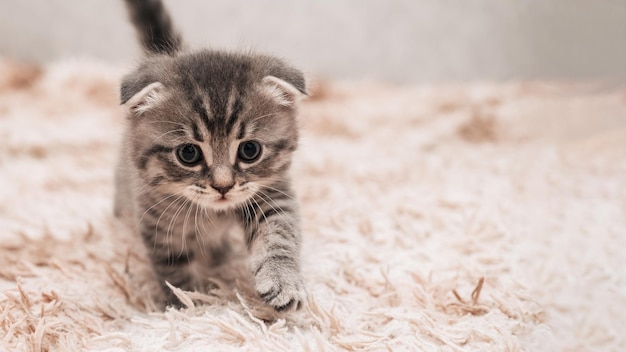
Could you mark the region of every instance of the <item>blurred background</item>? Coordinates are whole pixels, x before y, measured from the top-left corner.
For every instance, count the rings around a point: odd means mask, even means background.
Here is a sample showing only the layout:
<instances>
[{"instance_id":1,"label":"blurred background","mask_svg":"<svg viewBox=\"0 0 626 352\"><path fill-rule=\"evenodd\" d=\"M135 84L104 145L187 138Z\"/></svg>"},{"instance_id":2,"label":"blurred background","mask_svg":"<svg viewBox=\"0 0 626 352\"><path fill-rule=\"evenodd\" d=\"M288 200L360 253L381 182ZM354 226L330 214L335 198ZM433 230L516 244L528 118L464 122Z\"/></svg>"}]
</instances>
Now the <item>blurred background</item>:
<instances>
[{"instance_id":1,"label":"blurred background","mask_svg":"<svg viewBox=\"0 0 626 352\"><path fill-rule=\"evenodd\" d=\"M293 0L289 1L269 0L246 1L242 0L167 0L166 4L173 16L175 24L190 45L228 49L256 50L282 56L310 73L342 79L371 79L405 83L493 80L551 79L566 80L597 79L626 83L626 0L455 0ZM0 56L39 62L75 57L88 57L118 64L130 64L141 54L121 0L94 1L76 0L0 0Z\"/></svg>"}]
</instances>

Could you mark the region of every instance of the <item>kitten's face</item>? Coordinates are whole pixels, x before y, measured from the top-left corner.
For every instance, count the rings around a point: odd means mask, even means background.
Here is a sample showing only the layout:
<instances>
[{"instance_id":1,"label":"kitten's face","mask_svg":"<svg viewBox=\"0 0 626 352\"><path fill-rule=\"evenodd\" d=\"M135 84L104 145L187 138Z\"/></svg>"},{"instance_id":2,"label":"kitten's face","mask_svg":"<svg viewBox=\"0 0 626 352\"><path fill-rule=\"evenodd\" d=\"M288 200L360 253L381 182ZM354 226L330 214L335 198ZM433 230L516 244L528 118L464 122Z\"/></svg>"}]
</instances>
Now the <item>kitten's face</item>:
<instances>
[{"instance_id":1,"label":"kitten's face","mask_svg":"<svg viewBox=\"0 0 626 352\"><path fill-rule=\"evenodd\" d=\"M298 136L295 115L295 105L289 94L295 94L279 80L271 78L238 86L233 85L226 89L212 91L193 81L184 81L179 84L152 84L129 103L131 111L128 148L132 159L146 188L151 192L177 194L204 207L220 211L240 206L253 201L251 197L256 193L261 199L273 183L283 178L290 165L292 152L296 149Z\"/></svg>"}]
</instances>

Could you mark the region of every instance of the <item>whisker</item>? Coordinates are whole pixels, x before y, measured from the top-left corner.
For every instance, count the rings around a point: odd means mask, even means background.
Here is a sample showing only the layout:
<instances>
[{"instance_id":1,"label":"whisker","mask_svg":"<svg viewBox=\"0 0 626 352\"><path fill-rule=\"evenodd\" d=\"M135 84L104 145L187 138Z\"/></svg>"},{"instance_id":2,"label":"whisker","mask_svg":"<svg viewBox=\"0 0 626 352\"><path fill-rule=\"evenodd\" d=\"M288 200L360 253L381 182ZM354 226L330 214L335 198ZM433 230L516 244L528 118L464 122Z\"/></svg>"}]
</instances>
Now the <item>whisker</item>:
<instances>
[{"instance_id":1,"label":"whisker","mask_svg":"<svg viewBox=\"0 0 626 352\"><path fill-rule=\"evenodd\" d=\"M144 212L140 218L136 223L135 227L133 228L133 232L136 231L139 226L140 226L141 222L148 211L152 209L159 204L168 199L175 196L179 195L181 193L175 193L157 202L153 205L144 211Z\"/></svg>"},{"instance_id":2,"label":"whisker","mask_svg":"<svg viewBox=\"0 0 626 352\"><path fill-rule=\"evenodd\" d=\"M174 233L177 225L176 223L178 218L182 212L183 212L185 207L189 204L191 200L189 198L185 198L184 202L183 203L175 213L173 221L170 222L171 229L169 228L168 227L169 238L173 241L175 233ZM182 255L182 254L185 249L186 245L185 235L184 233L180 233L181 240L182 242L181 246L181 250L178 255Z\"/></svg>"},{"instance_id":3,"label":"whisker","mask_svg":"<svg viewBox=\"0 0 626 352\"><path fill-rule=\"evenodd\" d=\"M155 137L154 142L158 140L168 134L176 132L187 132L186 130L182 129L174 129L176 130L171 130L166 132L162 134L156 138Z\"/></svg>"},{"instance_id":4,"label":"whisker","mask_svg":"<svg viewBox=\"0 0 626 352\"><path fill-rule=\"evenodd\" d=\"M210 215L207 208L203 208L204 213L207 219L212 226L215 226L215 224L214 224Z\"/></svg>"},{"instance_id":5,"label":"whisker","mask_svg":"<svg viewBox=\"0 0 626 352\"><path fill-rule=\"evenodd\" d=\"M248 199L250 206L250 207L253 213L254 213L254 217L256 222L256 230L257 232L260 226L259 218L255 207L254 206L251 201L252 198L250 198ZM258 203L257 204L258 206Z\"/></svg>"},{"instance_id":6,"label":"whisker","mask_svg":"<svg viewBox=\"0 0 626 352\"><path fill-rule=\"evenodd\" d=\"M259 195L261 200L263 201L273 209L277 214L281 216L281 217L285 223L290 224L290 222L285 217L285 213L283 209L273 200L266 194L260 190L259 190L257 194ZM280 209L276 209L271 203L266 200L266 197L272 202Z\"/></svg>"},{"instance_id":7,"label":"whisker","mask_svg":"<svg viewBox=\"0 0 626 352\"><path fill-rule=\"evenodd\" d=\"M205 251L205 246L203 233L199 235L198 218L198 211L201 205L197 204L196 205L196 209L194 218L195 234L196 241L200 247L200 251L202 256L205 260L206 262L207 258ZM201 223L204 229L204 225L202 221ZM201 196L202 195L198 195L198 200ZM205 228L205 233L207 232ZM201 241L201 246L200 244Z\"/></svg>"},{"instance_id":8,"label":"whisker","mask_svg":"<svg viewBox=\"0 0 626 352\"><path fill-rule=\"evenodd\" d=\"M261 214L265 220L266 224L268 222L262 209L258 202L252 196L251 200L255 202L258 208L261 213ZM255 210L255 216L258 218L258 216ZM258 220L257 219L257 224L258 222Z\"/></svg>"},{"instance_id":9,"label":"whisker","mask_svg":"<svg viewBox=\"0 0 626 352\"><path fill-rule=\"evenodd\" d=\"M178 125L185 127L188 127L188 125L179 122L169 121L160 120L158 121L149 121L148 123L152 124L161 123L166 123Z\"/></svg>"},{"instance_id":10,"label":"whisker","mask_svg":"<svg viewBox=\"0 0 626 352\"><path fill-rule=\"evenodd\" d=\"M172 205L173 204L183 197L184 195L181 193L178 197L169 204L161 214L158 219L155 225L155 239L154 241L153 252L156 248L156 246L158 234L158 226L160 221L163 216ZM166 241L168 240L167 236L167 232L166 235ZM169 244L168 247L168 256L169 254Z\"/></svg>"},{"instance_id":11,"label":"whisker","mask_svg":"<svg viewBox=\"0 0 626 352\"><path fill-rule=\"evenodd\" d=\"M245 212L246 219L252 219L252 216L248 208L248 201L249 200L245 199L245 203L241 203L241 207L244 213Z\"/></svg>"},{"instance_id":12,"label":"whisker","mask_svg":"<svg viewBox=\"0 0 626 352\"><path fill-rule=\"evenodd\" d=\"M260 187L268 189L274 191L278 192L295 201L296 201L296 198L289 194L284 192L285 191L280 190L280 189L265 185L259 185Z\"/></svg>"},{"instance_id":13,"label":"whisker","mask_svg":"<svg viewBox=\"0 0 626 352\"><path fill-rule=\"evenodd\" d=\"M268 113L270 114L266 114L261 116L256 117L249 122L252 122L253 123L261 119L266 117L270 117L276 115L276 113Z\"/></svg>"},{"instance_id":14,"label":"whisker","mask_svg":"<svg viewBox=\"0 0 626 352\"><path fill-rule=\"evenodd\" d=\"M183 202L176 211L171 219L166 232L166 238L168 239L168 243L171 243L169 239L172 238L173 240L173 234L174 230L173 223L175 226L175 223L180 213L187 203L189 198L185 198ZM168 256L169 254L169 249L168 251Z\"/></svg>"},{"instance_id":15,"label":"whisker","mask_svg":"<svg viewBox=\"0 0 626 352\"><path fill-rule=\"evenodd\" d=\"M249 203L252 210L254 214L256 222L257 230L259 226L260 228L260 224L258 215L257 210L252 203L252 198L254 195L254 193L253 192L251 198L249 198ZM257 202L257 206L259 206L259 211L261 211L260 207Z\"/></svg>"},{"instance_id":16,"label":"whisker","mask_svg":"<svg viewBox=\"0 0 626 352\"><path fill-rule=\"evenodd\" d=\"M188 220L191 213L192 208L194 204L193 200L197 197L197 195L193 195L195 196L190 200L188 209L185 217L183 221L182 235L183 237L183 248L181 251L181 256L182 254L184 249L187 236L186 231L186 225Z\"/></svg>"}]
</instances>

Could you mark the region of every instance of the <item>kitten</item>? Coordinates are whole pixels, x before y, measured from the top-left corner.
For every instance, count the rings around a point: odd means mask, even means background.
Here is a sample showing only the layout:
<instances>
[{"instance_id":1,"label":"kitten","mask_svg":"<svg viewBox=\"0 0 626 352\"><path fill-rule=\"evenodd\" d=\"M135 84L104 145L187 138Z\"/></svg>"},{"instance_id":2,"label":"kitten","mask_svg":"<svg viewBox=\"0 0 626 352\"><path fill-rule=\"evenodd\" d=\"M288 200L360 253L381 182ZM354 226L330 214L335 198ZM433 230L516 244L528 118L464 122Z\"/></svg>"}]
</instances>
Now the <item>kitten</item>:
<instances>
[{"instance_id":1,"label":"kitten","mask_svg":"<svg viewBox=\"0 0 626 352\"><path fill-rule=\"evenodd\" d=\"M296 116L298 99L306 94L303 74L280 60L269 56L228 53L209 50L185 51L180 37L174 30L162 3L157 0L125 0L147 55L136 70L124 77L121 86L121 101L128 116L116 176L115 214L119 217L129 217L146 245L154 271L166 293L167 304L180 306L180 302L165 285L166 281L185 290L205 290L204 270L219 261L221 246L226 235L234 225L242 228L250 255L249 264L255 289L264 301L278 311L300 308L306 297L300 270L301 235L298 208L288 174L292 154L299 143Z\"/></svg>"}]
</instances>

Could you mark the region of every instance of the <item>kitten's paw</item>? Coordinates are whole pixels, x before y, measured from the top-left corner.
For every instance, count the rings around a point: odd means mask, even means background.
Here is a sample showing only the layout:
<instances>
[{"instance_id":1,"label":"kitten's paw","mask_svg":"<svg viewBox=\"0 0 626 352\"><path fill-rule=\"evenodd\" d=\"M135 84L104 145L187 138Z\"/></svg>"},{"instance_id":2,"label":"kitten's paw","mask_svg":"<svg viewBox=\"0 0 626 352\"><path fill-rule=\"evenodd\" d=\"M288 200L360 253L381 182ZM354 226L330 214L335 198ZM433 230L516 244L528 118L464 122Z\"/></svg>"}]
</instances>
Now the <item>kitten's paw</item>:
<instances>
[{"instance_id":1,"label":"kitten's paw","mask_svg":"<svg viewBox=\"0 0 626 352\"><path fill-rule=\"evenodd\" d=\"M260 297L269 305L279 312L291 310L299 310L303 305L306 299L306 291L304 287L303 280L300 274L291 270L278 269L267 264L257 272L254 278L255 288Z\"/></svg>"}]
</instances>

